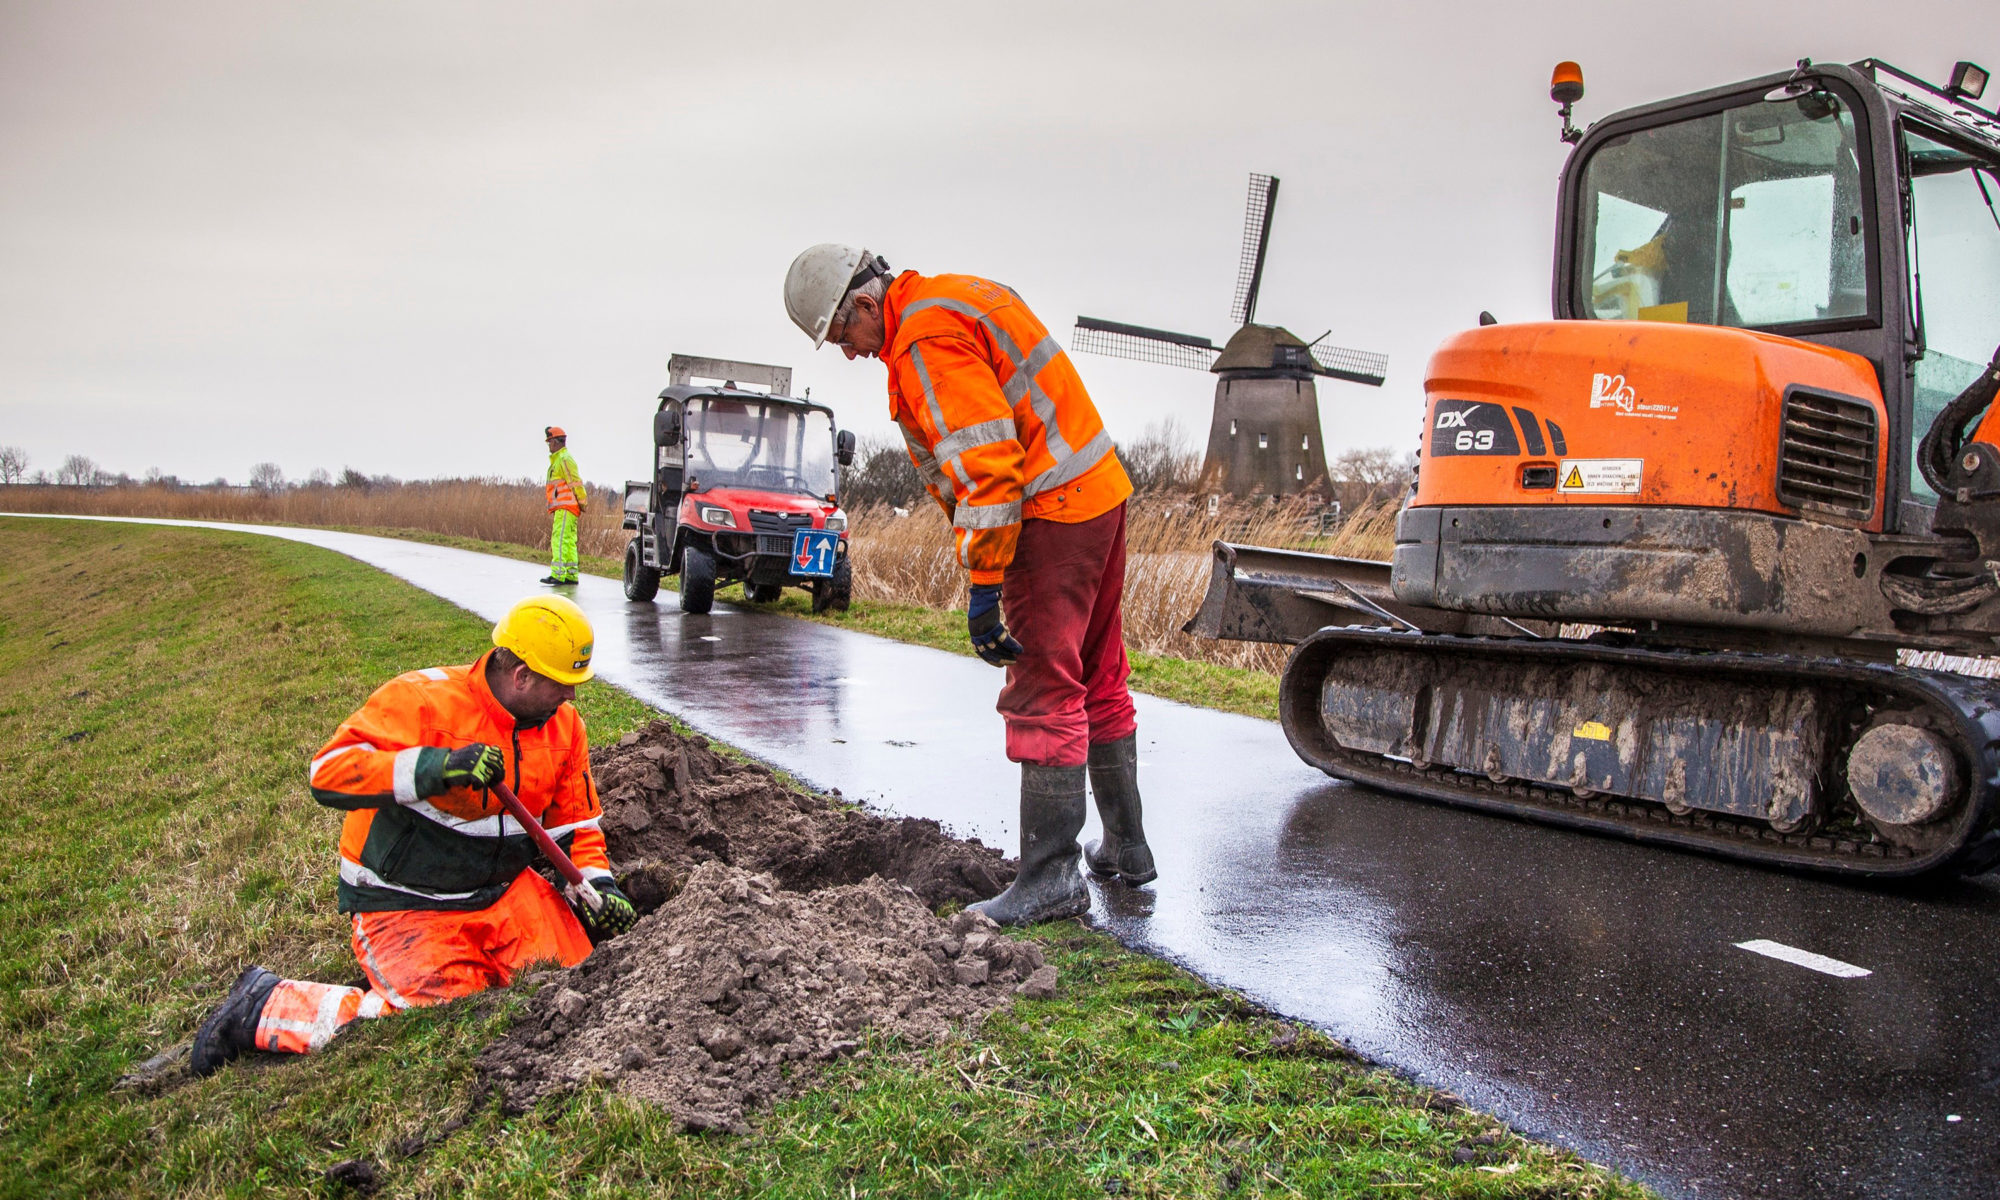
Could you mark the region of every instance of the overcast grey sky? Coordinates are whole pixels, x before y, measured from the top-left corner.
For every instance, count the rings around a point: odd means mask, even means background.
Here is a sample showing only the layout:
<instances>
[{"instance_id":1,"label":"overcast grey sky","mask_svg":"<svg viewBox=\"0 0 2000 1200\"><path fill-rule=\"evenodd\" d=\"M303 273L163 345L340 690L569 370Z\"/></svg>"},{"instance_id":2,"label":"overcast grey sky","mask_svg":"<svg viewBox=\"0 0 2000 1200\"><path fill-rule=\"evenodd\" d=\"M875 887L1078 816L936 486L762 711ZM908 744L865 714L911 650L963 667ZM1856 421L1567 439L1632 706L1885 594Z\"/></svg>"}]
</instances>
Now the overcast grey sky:
<instances>
[{"instance_id":1,"label":"overcast grey sky","mask_svg":"<svg viewBox=\"0 0 2000 1200\"><path fill-rule=\"evenodd\" d=\"M1327 446L1414 445L1428 352L1485 307L1507 320L1547 317L1555 177L1565 159L1546 82L1556 59L1580 59L1590 85L1580 118L1781 69L1803 55L1827 62L1875 55L1937 80L1961 57L2000 69L2000 7L1989 0L1645 3L892 4L60 2L0 2L0 443L24 446L42 469L80 452L115 470L243 479L254 462L399 475L540 475L542 425L562 423L589 478L610 482L645 472L649 415L672 351L782 363L862 435L888 433L881 365L809 350L779 303L784 267L807 243L859 240L902 268L984 274L1012 284L1065 341L1076 313L1225 337L1249 172L1283 179L1259 318L1392 356L1386 388L1321 383ZM1076 360L1117 438L1168 415L1205 437L1212 376L1079 354Z\"/></svg>"}]
</instances>

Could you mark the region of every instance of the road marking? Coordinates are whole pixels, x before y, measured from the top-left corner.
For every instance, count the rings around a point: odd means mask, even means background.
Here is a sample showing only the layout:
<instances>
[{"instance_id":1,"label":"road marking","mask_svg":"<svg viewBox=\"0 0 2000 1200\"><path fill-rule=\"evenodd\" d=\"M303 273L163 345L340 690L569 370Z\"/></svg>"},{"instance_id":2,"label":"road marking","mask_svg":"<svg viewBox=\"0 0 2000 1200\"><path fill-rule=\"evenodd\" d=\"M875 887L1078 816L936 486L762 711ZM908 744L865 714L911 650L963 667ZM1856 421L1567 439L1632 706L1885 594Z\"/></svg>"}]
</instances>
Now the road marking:
<instances>
[{"instance_id":1,"label":"road marking","mask_svg":"<svg viewBox=\"0 0 2000 1200\"><path fill-rule=\"evenodd\" d=\"M1872 971L1839 960L1766 939L1758 939L1734 944L1738 948L1841 978L1856 978L1871 975Z\"/></svg>"}]
</instances>

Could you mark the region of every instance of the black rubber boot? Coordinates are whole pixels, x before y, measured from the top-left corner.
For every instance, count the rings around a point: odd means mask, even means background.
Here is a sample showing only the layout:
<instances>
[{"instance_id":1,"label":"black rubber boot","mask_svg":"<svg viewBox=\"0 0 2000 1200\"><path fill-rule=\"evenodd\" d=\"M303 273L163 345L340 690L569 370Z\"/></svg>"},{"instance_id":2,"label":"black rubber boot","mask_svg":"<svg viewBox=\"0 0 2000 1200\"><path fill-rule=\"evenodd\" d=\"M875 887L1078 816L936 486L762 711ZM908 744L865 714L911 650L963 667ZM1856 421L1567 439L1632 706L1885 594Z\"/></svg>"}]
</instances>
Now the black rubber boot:
<instances>
[{"instance_id":1,"label":"black rubber boot","mask_svg":"<svg viewBox=\"0 0 2000 1200\"><path fill-rule=\"evenodd\" d=\"M997 897L968 906L1003 926L1023 925L1085 914L1090 908L1090 893L1077 866L1078 836L1085 821L1085 767L1050 767L1022 764L1020 870L1014 882Z\"/></svg>"},{"instance_id":2,"label":"black rubber boot","mask_svg":"<svg viewBox=\"0 0 2000 1200\"><path fill-rule=\"evenodd\" d=\"M277 975L260 966L251 966L239 976L221 1003L205 1020L197 1032L190 1049L188 1067L192 1076L203 1077L212 1074L247 1050L255 1049L254 1036L258 1020L271 993L280 980Z\"/></svg>"},{"instance_id":3,"label":"black rubber boot","mask_svg":"<svg viewBox=\"0 0 2000 1200\"><path fill-rule=\"evenodd\" d=\"M1083 853L1092 872L1104 876L1116 876L1132 887L1154 880L1158 874L1142 828L1141 799L1137 783L1136 734L1114 742L1092 745L1089 750L1088 765L1091 789L1104 830L1103 840L1090 842Z\"/></svg>"}]
</instances>

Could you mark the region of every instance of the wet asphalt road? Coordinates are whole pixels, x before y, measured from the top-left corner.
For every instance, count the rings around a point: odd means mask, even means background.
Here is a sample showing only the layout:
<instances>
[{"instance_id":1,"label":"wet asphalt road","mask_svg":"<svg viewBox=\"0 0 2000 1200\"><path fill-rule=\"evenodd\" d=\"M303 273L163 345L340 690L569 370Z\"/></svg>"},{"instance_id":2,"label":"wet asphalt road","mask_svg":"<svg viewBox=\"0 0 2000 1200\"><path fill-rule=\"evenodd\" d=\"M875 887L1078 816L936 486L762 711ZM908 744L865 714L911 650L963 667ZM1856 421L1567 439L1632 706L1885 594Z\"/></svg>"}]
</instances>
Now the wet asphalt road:
<instances>
[{"instance_id":1,"label":"wet asphalt road","mask_svg":"<svg viewBox=\"0 0 2000 1200\"><path fill-rule=\"evenodd\" d=\"M1149 889L1101 888L1094 917L1126 942L1158 953L1515 1124L1638 1177L1670 1196L2000 1197L2000 880L1909 890L1806 878L1392 798L1329 779L1298 761L1275 724L1138 697L1145 816L1162 875ZM1001 753L997 671L973 660L747 610L687 617L664 591L655 604L628 605L615 582L587 577L574 594L597 624L599 675L653 704L814 783L895 812L933 818L1013 852L1017 777ZM329 547L378 566L490 619L535 587L541 567L466 552L340 533L245 528ZM1845 979L1734 947L1764 938L1871 971Z\"/></svg>"}]
</instances>

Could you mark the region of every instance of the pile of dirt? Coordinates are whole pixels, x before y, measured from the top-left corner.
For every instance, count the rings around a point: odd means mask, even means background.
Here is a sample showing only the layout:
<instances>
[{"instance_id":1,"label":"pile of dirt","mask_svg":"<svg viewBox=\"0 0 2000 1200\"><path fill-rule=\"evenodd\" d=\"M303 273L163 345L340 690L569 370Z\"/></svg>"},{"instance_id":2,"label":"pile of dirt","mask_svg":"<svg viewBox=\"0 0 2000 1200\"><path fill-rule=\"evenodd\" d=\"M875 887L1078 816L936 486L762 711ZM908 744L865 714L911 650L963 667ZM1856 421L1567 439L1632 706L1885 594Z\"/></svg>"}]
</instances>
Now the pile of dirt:
<instances>
[{"instance_id":1,"label":"pile of dirt","mask_svg":"<svg viewBox=\"0 0 2000 1200\"><path fill-rule=\"evenodd\" d=\"M948 837L934 821L880 817L786 785L767 768L722 756L703 738L658 722L594 756L593 769L606 811L603 827L623 887L647 916L573 970L543 973L514 1028L480 1056L479 1074L515 1110L593 1079L666 1108L691 1130L741 1131L750 1113L797 1086L821 1063L859 1051L866 1034L876 1030L915 1045L929 1044L1019 995L1054 995L1056 975L1033 943L1005 938L991 922L967 911L939 919L935 906L986 898L1010 883L1015 866L992 848Z\"/></svg>"},{"instance_id":2,"label":"pile of dirt","mask_svg":"<svg viewBox=\"0 0 2000 1200\"><path fill-rule=\"evenodd\" d=\"M547 973L509 1034L481 1055L478 1073L518 1112L543 1095L595 1079L668 1109L689 1130L743 1131L748 1114L798 1085L815 1064L859 1051L864 1032L876 1030L921 1046L1007 1002L1012 994L1054 995L1056 975L1034 943L1006 938L985 918L964 910L948 920L936 916L908 890L877 879L809 892L785 892L773 877L711 862L696 867L681 890L630 932L600 947L574 971Z\"/></svg>"},{"instance_id":3,"label":"pile of dirt","mask_svg":"<svg viewBox=\"0 0 2000 1200\"><path fill-rule=\"evenodd\" d=\"M765 766L724 757L699 735L683 736L662 720L593 755L593 771L606 813L602 825L622 882L643 913L660 905L696 864L713 861L771 875L787 890L799 891L855 883L874 875L908 887L933 908L949 902L968 903L995 895L1013 879L1014 865L993 848L947 836L935 821L887 818L846 807L834 799L787 787Z\"/></svg>"}]
</instances>

